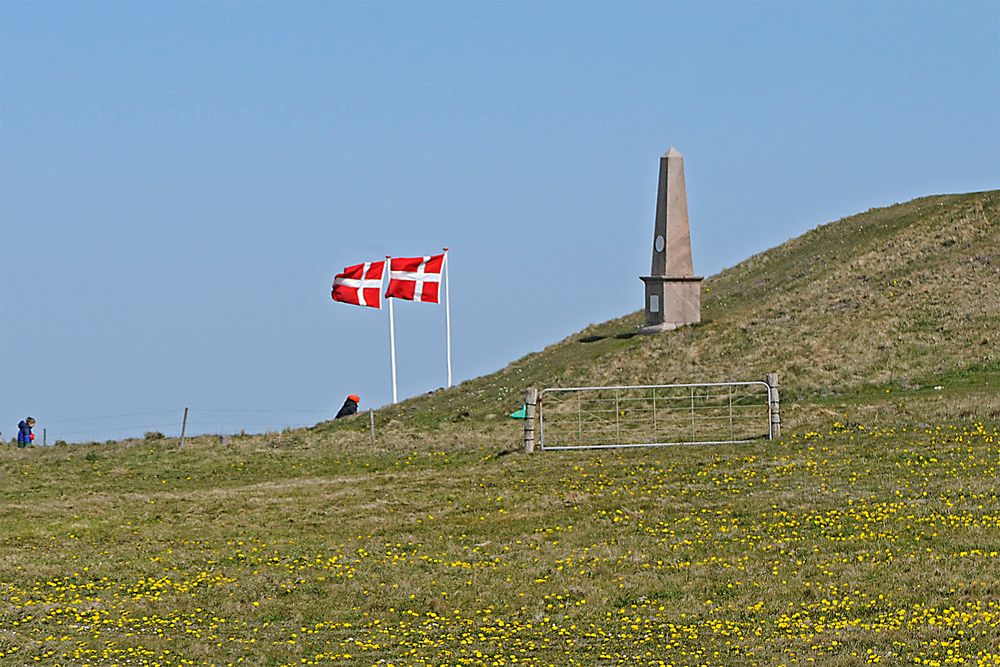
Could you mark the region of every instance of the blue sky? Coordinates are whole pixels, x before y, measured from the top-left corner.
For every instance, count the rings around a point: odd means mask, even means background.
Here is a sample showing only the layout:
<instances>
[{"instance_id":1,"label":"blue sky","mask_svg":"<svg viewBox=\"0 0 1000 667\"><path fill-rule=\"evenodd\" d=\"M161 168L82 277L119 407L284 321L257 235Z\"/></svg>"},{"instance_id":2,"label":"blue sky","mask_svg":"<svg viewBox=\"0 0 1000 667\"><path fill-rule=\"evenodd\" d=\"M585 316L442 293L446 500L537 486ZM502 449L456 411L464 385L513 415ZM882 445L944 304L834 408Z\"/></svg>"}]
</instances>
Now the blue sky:
<instances>
[{"instance_id":1,"label":"blue sky","mask_svg":"<svg viewBox=\"0 0 1000 667\"><path fill-rule=\"evenodd\" d=\"M359 393L364 409L390 401L386 312L331 303L329 283L342 266L385 256L429 254L449 245L456 381L487 373L589 325L640 309L650 258L658 157L671 145L684 153L696 272L709 275L831 219L923 195L993 189L1000 183L1000 2L640 3L0 2L0 23L0 429L7 440L23 416L33 414L52 440L106 439L157 430L176 435L186 405L194 432L258 431L311 423L333 415L348 392ZM400 397L429 391L445 383L444 312L436 305L401 303L396 308Z\"/></svg>"}]
</instances>

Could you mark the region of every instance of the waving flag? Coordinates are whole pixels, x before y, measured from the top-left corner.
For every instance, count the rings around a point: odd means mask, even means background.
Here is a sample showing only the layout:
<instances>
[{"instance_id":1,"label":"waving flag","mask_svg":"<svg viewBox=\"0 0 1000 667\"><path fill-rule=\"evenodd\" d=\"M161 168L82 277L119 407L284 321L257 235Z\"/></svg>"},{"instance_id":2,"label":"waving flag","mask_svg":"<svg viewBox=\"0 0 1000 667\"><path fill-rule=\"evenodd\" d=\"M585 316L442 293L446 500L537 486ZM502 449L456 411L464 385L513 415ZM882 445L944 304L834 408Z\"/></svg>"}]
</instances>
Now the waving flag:
<instances>
[{"instance_id":1,"label":"waving flag","mask_svg":"<svg viewBox=\"0 0 1000 667\"><path fill-rule=\"evenodd\" d=\"M376 308L380 308L380 297L383 281L385 261L378 261L353 265L345 268L343 272L335 276L331 296L334 301Z\"/></svg>"},{"instance_id":2,"label":"waving flag","mask_svg":"<svg viewBox=\"0 0 1000 667\"><path fill-rule=\"evenodd\" d=\"M385 296L421 302L439 303L439 293L445 254L431 256L406 258L394 257L390 259L389 284Z\"/></svg>"}]
</instances>

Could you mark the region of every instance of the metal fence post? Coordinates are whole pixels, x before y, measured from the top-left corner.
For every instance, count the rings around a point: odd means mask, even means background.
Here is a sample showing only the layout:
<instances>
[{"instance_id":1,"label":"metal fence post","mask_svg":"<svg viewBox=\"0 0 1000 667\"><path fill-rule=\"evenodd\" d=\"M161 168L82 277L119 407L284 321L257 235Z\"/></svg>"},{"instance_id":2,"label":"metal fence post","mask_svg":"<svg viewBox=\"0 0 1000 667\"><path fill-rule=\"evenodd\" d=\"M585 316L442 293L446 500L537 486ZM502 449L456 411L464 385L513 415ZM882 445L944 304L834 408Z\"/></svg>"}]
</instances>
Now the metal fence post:
<instances>
[{"instance_id":1,"label":"metal fence post","mask_svg":"<svg viewBox=\"0 0 1000 667\"><path fill-rule=\"evenodd\" d=\"M766 381L769 388L769 399L770 427L769 438L773 440L780 438L780 429L781 425L779 391L779 378L778 373L768 373Z\"/></svg>"},{"instance_id":2,"label":"metal fence post","mask_svg":"<svg viewBox=\"0 0 1000 667\"><path fill-rule=\"evenodd\" d=\"M733 388L731 385L729 388L728 400L729 408L729 422L730 440L732 440L734 436L733 435L734 430L733 427Z\"/></svg>"},{"instance_id":3,"label":"metal fence post","mask_svg":"<svg viewBox=\"0 0 1000 667\"><path fill-rule=\"evenodd\" d=\"M690 387L690 396L691 400L690 405L691 425L692 435L692 441L697 441L697 431L695 421L695 396L694 387Z\"/></svg>"},{"instance_id":4,"label":"metal fence post","mask_svg":"<svg viewBox=\"0 0 1000 667\"><path fill-rule=\"evenodd\" d=\"M538 399L538 390L534 388L530 388L526 391L525 402L525 415L523 431L523 442L524 452L529 454L533 453L535 446L535 425L536 407Z\"/></svg>"},{"instance_id":5,"label":"metal fence post","mask_svg":"<svg viewBox=\"0 0 1000 667\"><path fill-rule=\"evenodd\" d=\"M615 391L615 417L616 439L617 444L621 444L620 425L620 412L619 393L617 389Z\"/></svg>"},{"instance_id":6,"label":"metal fence post","mask_svg":"<svg viewBox=\"0 0 1000 667\"><path fill-rule=\"evenodd\" d=\"M655 386L652 390L652 410L653 432L653 440L655 441L658 436L657 420L656 405L656 390Z\"/></svg>"},{"instance_id":7,"label":"metal fence post","mask_svg":"<svg viewBox=\"0 0 1000 667\"><path fill-rule=\"evenodd\" d=\"M583 431L582 412L582 404L583 400L582 395L577 397L577 411L578 433L578 444L581 445L583 444L583 439L582 435Z\"/></svg>"}]
</instances>

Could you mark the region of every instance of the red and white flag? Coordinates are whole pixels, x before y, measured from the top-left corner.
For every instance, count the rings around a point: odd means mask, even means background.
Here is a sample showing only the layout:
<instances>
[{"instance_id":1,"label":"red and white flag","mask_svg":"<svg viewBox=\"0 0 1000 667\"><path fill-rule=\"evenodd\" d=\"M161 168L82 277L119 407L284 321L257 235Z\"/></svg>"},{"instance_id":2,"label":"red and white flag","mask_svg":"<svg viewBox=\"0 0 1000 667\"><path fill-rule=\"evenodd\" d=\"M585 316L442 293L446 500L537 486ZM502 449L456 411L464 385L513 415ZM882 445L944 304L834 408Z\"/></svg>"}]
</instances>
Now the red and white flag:
<instances>
[{"instance_id":1,"label":"red and white flag","mask_svg":"<svg viewBox=\"0 0 1000 667\"><path fill-rule=\"evenodd\" d=\"M415 301L439 303L439 291L445 254L440 255L408 258L393 257L390 261L389 282L385 296Z\"/></svg>"},{"instance_id":2,"label":"red and white flag","mask_svg":"<svg viewBox=\"0 0 1000 667\"><path fill-rule=\"evenodd\" d=\"M385 261L369 262L346 267L343 272L335 276L331 296L334 301L376 308L380 308L380 297L383 281Z\"/></svg>"}]
</instances>

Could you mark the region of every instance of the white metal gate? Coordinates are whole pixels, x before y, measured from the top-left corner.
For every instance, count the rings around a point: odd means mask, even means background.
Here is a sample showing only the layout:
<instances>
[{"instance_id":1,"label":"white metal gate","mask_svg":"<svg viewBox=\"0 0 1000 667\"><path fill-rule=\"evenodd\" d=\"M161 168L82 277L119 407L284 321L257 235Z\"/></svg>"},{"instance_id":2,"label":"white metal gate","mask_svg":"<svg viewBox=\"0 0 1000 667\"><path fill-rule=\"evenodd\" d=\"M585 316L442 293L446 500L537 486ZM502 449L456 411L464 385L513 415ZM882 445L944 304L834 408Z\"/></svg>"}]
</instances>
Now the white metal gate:
<instances>
[{"instance_id":1,"label":"white metal gate","mask_svg":"<svg viewBox=\"0 0 1000 667\"><path fill-rule=\"evenodd\" d=\"M666 446L686 444L725 444L746 442L771 436L771 388L765 381L594 387L545 388L539 395L540 448L544 450Z\"/></svg>"}]
</instances>

